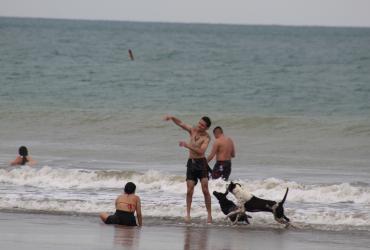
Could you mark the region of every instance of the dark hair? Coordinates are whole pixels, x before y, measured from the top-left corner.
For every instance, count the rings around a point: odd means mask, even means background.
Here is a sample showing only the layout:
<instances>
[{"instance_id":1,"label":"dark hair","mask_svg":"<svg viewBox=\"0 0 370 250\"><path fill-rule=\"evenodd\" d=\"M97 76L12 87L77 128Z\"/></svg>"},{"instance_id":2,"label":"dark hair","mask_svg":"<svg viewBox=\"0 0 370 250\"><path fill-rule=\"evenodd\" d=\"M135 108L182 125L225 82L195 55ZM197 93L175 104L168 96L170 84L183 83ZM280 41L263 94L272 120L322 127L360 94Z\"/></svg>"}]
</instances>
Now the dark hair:
<instances>
[{"instance_id":1,"label":"dark hair","mask_svg":"<svg viewBox=\"0 0 370 250\"><path fill-rule=\"evenodd\" d=\"M220 130L221 132L222 133L223 133L223 129L219 126L218 126L213 129L213 133L215 133L216 130Z\"/></svg>"},{"instance_id":2,"label":"dark hair","mask_svg":"<svg viewBox=\"0 0 370 250\"><path fill-rule=\"evenodd\" d=\"M132 182L128 182L128 184L127 182L124 188L124 192L127 194L132 194L134 193L136 189L136 185Z\"/></svg>"},{"instance_id":3,"label":"dark hair","mask_svg":"<svg viewBox=\"0 0 370 250\"><path fill-rule=\"evenodd\" d=\"M204 115L201 119L206 123L208 129L211 125L211 121L209 117L205 116Z\"/></svg>"},{"instance_id":4,"label":"dark hair","mask_svg":"<svg viewBox=\"0 0 370 250\"><path fill-rule=\"evenodd\" d=\"M23 146L22 145L19 149L19 154L22 158L22 162L21 165L25 165L26 163L27 162L28 162L27 158L28 154L28 150L27 147Z\"/></svg>"}]
</instances>

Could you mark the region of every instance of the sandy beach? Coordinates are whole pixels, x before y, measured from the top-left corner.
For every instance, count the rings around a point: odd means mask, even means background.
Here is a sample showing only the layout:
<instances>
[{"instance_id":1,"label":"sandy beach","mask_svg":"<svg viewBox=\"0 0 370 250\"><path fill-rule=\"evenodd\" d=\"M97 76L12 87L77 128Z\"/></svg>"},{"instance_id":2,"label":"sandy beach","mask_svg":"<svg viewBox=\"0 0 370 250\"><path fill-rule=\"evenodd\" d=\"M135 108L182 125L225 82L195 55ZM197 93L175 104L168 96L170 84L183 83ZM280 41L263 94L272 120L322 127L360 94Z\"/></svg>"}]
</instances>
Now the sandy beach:
<instances>
[{"instance_id":1,"label":"sandy beach","mask_svg":"<svg viewBox=\"0 0 370 250\"><path fill-rule=\"evenodd\" d=\"M278 229L256 229L247 226L231 227L212 225L193 225L187 226L183 224L174 225L157 225L152 221L141 228L129 228L105 225L100 222L97 217L40 214L8 213L1 212L0 217L1 230L0 239L3 250L20 249L85 249L292 249L337 249L367 249L370 244L369 233L360 231L344 232L309 231Z\"/></svg>"}]
</instances>

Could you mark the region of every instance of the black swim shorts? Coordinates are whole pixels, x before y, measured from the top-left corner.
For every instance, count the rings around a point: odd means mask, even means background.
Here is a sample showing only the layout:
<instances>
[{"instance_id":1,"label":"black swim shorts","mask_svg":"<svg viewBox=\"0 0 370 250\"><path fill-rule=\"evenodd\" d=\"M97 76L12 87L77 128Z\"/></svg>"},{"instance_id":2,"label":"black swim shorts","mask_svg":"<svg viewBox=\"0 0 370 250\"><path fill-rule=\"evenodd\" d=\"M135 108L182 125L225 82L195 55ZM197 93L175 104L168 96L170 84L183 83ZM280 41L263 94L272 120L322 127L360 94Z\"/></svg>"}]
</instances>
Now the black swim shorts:
<instances>
[{"instance_id":1,"label":"black swim shorts","mask_svg":"<svg viewBox=\"0 0 370 250\"><path fill-rule=\"evenodd\" d=\"M135 217L133 212L129 212L118 210L116 210L115 214L108 216L108 217L105 222L105 224L114 224L130 226L137 226Z\"/></svg>"},{"instance_id":2,"label":"black swim shorts","mask_svg":"<svg viewBox=\"0 0 370 250\"><path fill-rule=\"evenodd\" d=\"M195 182L195 186L197 184L198 180L198 179L207 178L208 180L209 176L208 178L209 167L206 158L200 158L196 159L188 159L187 165L186 180L191 180Z\"/></svg>"},{"instance_id":3,"label":"black swim shorts","mask_svg":"<svg viewBox=\"0 0 370 250\"><path fill-rule=\"evenodd\" d=\"M221 177L226 181L227 181L231 173L231 161L229 160L225 161L218 161L216 162L212 171L212 179L217 179Z\"/></svg>"}]
</instances>

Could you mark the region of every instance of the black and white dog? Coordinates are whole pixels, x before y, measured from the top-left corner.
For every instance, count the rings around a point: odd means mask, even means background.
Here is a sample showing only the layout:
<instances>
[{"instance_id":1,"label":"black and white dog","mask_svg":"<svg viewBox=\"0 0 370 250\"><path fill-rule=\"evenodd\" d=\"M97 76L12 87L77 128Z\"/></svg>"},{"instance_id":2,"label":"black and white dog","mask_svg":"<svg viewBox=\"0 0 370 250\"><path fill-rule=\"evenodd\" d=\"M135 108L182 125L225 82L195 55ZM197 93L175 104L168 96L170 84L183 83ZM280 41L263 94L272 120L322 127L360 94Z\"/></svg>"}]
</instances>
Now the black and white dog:
<instances>
[{"instance_id":1,"label":"black and white dog","mask_svg":"<svg viewBox=\"0 0 370 250\"><path fill-rule=\"evenodd\" d=\"M233 194L237 200L239 209L236 210L227 214L227 218L234 215L237 215L237 218L246 211L251 212L269 212L273 213L275 220L280 223L289 226L290 224L290 219L285 216L284 211L283 205L286 199L289 189L287 188L286 192L282 201L278 202L275 201L262 199L255 196L248 191L242 188L240 184L231 182L227 188L227 192L229 192Z\"/></svg>"},{"instance_id":2,"label":"black and white dog","mask_svg":"<svg viewBox=\"0 0 370 250\"><path fill-rule=\"evenodd\" d=\"M226 215L227 215L234 211L238 209L238 208L233 201L230 200L226 197L228 193L229 192L223 193L215 191L214 190L213 195L218 199L222 212ZM238 217L238 221L241 222L246 222L248 225L249 223L249 222L248 218L252 218L252 217L244 213ZM228 217L232 222L236 223L237 214L233 214L235 215L231 215Z\"/></svg>"}]
</instances>

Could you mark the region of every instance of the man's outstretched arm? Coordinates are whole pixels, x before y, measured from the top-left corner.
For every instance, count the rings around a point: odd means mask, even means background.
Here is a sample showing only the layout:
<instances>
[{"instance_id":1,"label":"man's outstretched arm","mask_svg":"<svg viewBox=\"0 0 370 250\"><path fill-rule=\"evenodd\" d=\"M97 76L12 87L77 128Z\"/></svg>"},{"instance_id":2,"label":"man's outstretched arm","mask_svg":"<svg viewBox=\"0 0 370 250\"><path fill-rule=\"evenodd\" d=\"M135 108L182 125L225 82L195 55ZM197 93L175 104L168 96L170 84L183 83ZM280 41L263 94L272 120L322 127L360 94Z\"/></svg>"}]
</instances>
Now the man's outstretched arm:
<instances>
[{"instance_id":1,"label":"man's outstretched arm","mask_svg":"<svg viewBox=\"0 0 370 250\"><path fill-rule=\"evenodd\" d=\"M168 115L164 117L164 120L167 121L172 120L176 125L189 132L190 134L191 132L192 127L191 126L184 123L179 119L173 116Z\"/></svg>"}]
</instances>

